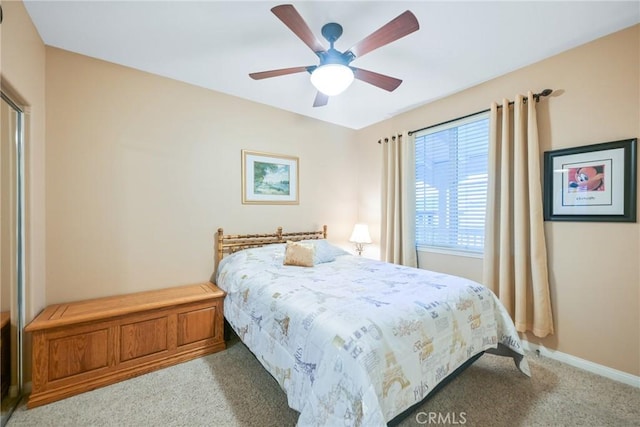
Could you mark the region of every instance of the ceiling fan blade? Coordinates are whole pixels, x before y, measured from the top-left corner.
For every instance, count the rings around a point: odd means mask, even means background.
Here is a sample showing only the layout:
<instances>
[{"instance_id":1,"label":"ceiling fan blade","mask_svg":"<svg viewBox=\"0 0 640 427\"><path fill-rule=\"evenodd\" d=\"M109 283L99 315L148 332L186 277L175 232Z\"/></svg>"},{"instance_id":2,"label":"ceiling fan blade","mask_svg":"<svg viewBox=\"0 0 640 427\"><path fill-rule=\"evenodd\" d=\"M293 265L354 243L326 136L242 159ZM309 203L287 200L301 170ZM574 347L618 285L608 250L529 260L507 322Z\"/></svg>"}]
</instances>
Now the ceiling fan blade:
<instances>
[{"instance_id":1,"label":"ceiling fan blade","mask_svg":"<svg viewBox=\"0 0 640 427\"><path fill-rule=\"evenodd\" d=\"M306 72L309 67L303 66L299 67L296 67L267 71L251 73L249 75L252 79L257 80L274 77L291 74L302 72Z\"/></svg>"},{"instance_id":2,"label":"ceiling fan blade","mask_svg":"<svg viewBox=\"0 0 640 427\"><path fill-rule=\"evenodd\" d=\"M299 14L293 5L287 4L272 7L271 11L293 32L314 52L321 52L325 51L325 48L319 40L314 35L304 20Z\"/></svg>"},{"instance_id":3,"label":"ceiling fan blade","mask_svg":"<svg viewBox=\"0 0 640 427\"><path fill-rule=\"evenodd\" d=\"M403 13L374 32L353 46L349 51L356 57L360 57L376 49L399 39L419 29L419 24L414 14L408 10Z\"/></svg>"},{"instance_id":4,"label":"ceiling fan blade","mask_svg":"<svg viewBox=\"0 0 640 427\"><path fill-rule=\"evenodd\" d=\"M392 77L374 72L353 67L351 67L354 72L355 78L361 80L377 87L381 88L390 92L396 89L402 82L402 80Z\"/></svg>"},{"instance_id":5,"label":"ceiling fan blade","mask_svg":"<svg viewBox=\"0 0 640 427\"><path fill-rule=\"evenodd\" d=\"M322 106L327 105L328 101L328 96L319 91L318 90L316 97L314 101L313 107L318 107Z\"/></svg>"}]
</instances>

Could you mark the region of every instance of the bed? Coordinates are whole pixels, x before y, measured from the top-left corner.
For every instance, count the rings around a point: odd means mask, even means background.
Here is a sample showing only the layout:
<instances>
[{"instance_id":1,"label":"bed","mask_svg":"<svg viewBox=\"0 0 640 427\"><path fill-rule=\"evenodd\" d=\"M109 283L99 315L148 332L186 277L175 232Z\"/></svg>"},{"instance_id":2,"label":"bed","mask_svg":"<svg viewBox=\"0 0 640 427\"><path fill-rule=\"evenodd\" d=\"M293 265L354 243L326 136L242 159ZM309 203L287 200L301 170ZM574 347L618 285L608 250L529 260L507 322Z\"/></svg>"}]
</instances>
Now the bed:
<instances>
[{"instance_id":1,"label":"bed","mask_svg":"<svg viewBox=\"0 0 640 427\"><path fill-rule=\"evenodd\" d=\"M217 240L217 266L211 280L227 293L224 303L224 315L229 325L286 393L289 406L300 413L298 426L382 426L397 420L485 352L511 357L521 372L528 376L530 372L519 337L507 312L492 292L480 284L460 277L386 263L350 254L327 241L327 226L320 231L285 233L280 228L273 234L227 235L219 228ZM309 266L289 265L301 253L306 257Z\"/></svg>"}]
</instances>

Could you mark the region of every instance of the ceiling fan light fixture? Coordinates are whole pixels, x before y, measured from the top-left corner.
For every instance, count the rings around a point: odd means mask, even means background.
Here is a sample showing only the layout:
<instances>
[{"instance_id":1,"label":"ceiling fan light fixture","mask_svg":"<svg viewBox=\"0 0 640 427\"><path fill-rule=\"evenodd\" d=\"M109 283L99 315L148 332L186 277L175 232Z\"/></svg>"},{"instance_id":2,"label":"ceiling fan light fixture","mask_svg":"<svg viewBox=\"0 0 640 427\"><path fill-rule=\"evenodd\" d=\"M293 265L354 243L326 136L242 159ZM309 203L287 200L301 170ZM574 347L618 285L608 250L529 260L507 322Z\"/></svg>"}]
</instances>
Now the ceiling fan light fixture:
<instances>
[{"instance_id":1,"label":"ceiling fan light fixture","mask_svg":"<svg viewBox=\"0 0 640 427\"><path fill-rule=\"evenodd\" d=\"M354 71L349 67L342 64L326 64L316 68L311 74L310 78L311 82L317 90L328 96L334 96L339 94L346 90L350 86L354 79Z\"/></svg>"}]
</instances>

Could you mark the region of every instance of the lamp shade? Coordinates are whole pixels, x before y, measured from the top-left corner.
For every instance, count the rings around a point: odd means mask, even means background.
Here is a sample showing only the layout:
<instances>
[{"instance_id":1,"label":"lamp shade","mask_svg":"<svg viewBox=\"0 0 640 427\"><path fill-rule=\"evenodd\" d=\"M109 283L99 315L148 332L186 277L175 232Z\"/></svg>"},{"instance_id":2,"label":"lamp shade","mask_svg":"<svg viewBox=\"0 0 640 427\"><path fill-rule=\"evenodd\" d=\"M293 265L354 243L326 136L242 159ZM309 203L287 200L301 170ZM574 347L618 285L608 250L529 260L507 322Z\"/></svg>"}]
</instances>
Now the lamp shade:
<instances>
[{"instance_id":1,"label":"lamp shade","mask_svg":"<svg viewBox=\"0 0 640 427\"><path fill-rule=\"evenodd\" d=\"M367 224L355 224L352 234L350 238L350 242L359 243L370 243L372 242Z\"/></svg>"},{"instance_id":2,"label":"lamp shade","mask_svg":"<svg viewBox=\"0 0 640 427\"><path fill-rule=\"evenodd\" d=\"M317 90L328 96L338 95L348 88L354 79L354 73L348 66L340 64L326 64L316 68L311 74L310 80Z\"/></svg>"}]
</instances>

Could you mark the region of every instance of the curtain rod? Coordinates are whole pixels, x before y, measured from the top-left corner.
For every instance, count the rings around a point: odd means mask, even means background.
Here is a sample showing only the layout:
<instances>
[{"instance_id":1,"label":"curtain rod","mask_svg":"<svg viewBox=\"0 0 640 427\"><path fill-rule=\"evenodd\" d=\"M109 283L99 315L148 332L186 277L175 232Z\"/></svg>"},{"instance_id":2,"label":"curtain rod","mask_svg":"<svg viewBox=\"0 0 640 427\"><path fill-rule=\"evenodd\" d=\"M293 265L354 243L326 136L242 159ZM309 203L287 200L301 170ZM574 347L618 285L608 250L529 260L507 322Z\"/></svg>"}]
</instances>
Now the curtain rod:
<instances>
[{"instance_id":1,"label":"curtain rod","mask_svg":"<svg viewBox=\"0 0 640 427\"><path fill-rule=\"evenodd\" d=\"M460 120L480 114L485 113L490 111L490 109L487 109L480 111L460 117L443 122L414 130L408 132L409 135L412 135L414 133L432 128L438 126L450 123L455 121ZM542 92L532 95L536 102L539 102L540 98L550 95L554 91L551 89L544 89ZM515 101L510 101L508 105L513 105ZM500 104L497 108L503 108ZM526 103L527 98L525 98Z\"/></svg>"}]
</instances>

